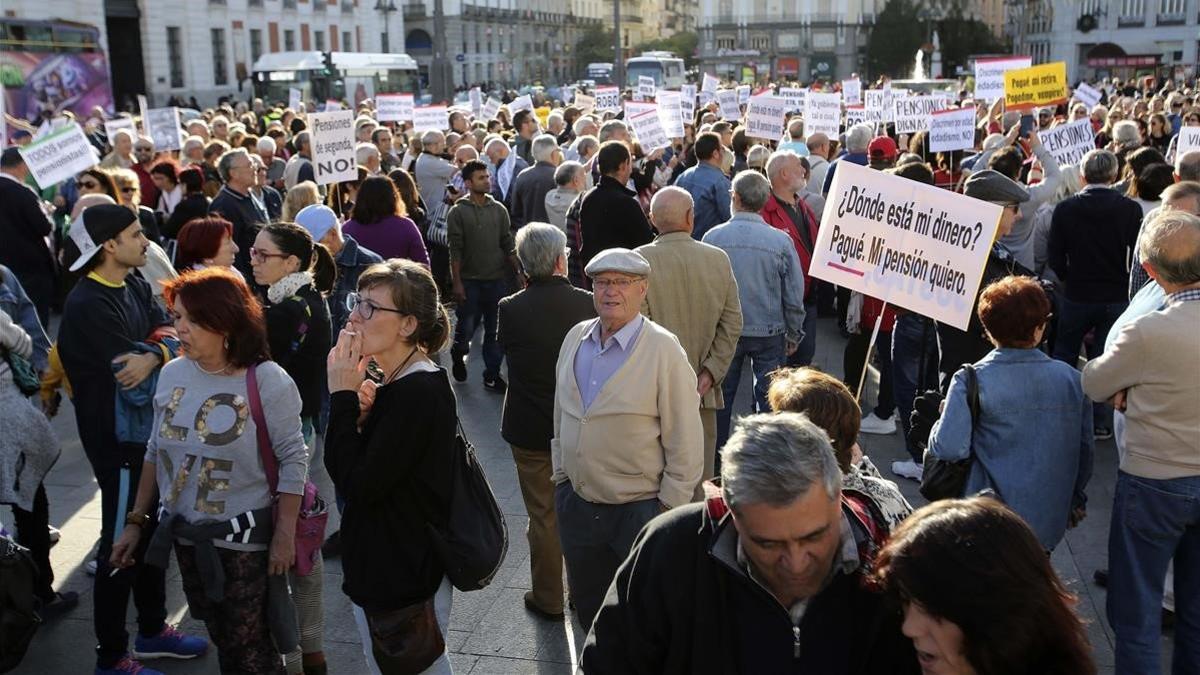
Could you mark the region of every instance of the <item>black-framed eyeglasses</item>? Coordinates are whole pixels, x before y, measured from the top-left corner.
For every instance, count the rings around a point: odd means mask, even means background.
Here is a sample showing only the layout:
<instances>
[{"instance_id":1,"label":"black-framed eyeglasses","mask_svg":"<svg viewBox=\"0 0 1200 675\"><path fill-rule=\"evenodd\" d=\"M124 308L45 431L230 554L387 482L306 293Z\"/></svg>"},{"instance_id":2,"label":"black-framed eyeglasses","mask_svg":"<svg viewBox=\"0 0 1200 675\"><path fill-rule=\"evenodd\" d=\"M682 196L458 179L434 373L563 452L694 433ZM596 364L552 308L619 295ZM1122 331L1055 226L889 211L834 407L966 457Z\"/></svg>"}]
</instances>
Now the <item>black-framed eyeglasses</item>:
<instances>
[{"instance_id":1,"label":"black-framed eyeglasses","mask_svg":"<svg viewBox=\"0 0 1200 675\"><path fill-rule=\"evenodd\" d=\"M249 254L252 259L262 262L270 258L287 258L291 254L265 252L255 247L250 247Z\"/></svg>"},{"instance_id":2,"label":"black-framed eyeglasses","mask_svg":"<svg viewBox=\"0 0 1200 675\"><path fill-rule=\"evenodd\" d=\"M346 308L349 312L353 312L357 311L364 320L370 320L376 311L384 311L403 315L407 313L400 310L382 307L367 299L362 298L358 293L349 293L346 297L345 304Z\"/></svg>"}]
</instances>

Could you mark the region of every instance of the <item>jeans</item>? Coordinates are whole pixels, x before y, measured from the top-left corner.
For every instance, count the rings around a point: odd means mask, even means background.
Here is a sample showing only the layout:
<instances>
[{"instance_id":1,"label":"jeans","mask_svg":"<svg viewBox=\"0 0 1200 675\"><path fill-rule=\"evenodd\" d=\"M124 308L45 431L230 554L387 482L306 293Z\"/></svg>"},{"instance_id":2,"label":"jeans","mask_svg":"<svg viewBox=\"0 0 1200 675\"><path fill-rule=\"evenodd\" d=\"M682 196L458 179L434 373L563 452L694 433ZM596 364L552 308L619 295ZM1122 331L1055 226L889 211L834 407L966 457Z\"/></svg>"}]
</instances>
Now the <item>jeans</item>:
<instances>
[{"instance_id":1,"label":"jeans","mask_svg":"<svg viewBox=\"0 0 1200 675\"><path fill-rule=\"evenodd\" d=\"M899 415L906 448L914 462L921 464L923 452L909 438L911 431L910 418L916 395L927 389L936 389L938 385L938 356L935 329L932 320L918 314L906 313L898 316L892 332L892 389Z\"/></svg>"},{"instance_id":2,"label":"jeans","mask_svg":"<svg viewBox=\"0 0 1200 675\"><path fill-rule=\"evenodd\" d=\"M1115 670L1123 675L1157 674L1161 672L1161 608L1168 563L1174 558L1174 593L1176 620L1172 674L1177 675L1195 675L1200 672L1200 476L1163 480L1148 479L1118 472L1109 538L1109 583L1106 612L1116 637Z\"/></svg>"},{"instance_id":3,"label":"jeans","mask_svg":"<svg viewBox=\"0 0 1200 675\"><path fill-rule=\"evenodd\" d=\"M817 334L816 321L818 314L816 301L805 304L805 317L803 325L803 337L796 351L788 357L786 362L789 367L798 367L807 366L811 364L815 355Z\"/></svg>"},{"instance_id":4,"label":"jeans","mask_svg":"<svg viewBox=\"0 0 1200 675\"><path fill-rule=\"evenodd\" d=\"M895 405L893 394L891 348L892 333L881 330L878 334L873 353L878 360L880 376L879 394L873 411L876 417L886 420L892 416ZM870 333L851 333L844 350L843 361L845 382L852 392L857 393L856 389L861 379L863 370L866 366L867 351L870 344Z\"/></svg>"},{"instance_id":5,"label":"jeans","mask_svg":"<svg viewBox=\"0 0 1200 675\"><path fill-rule=\"evenodd\" d=\"M767 393L769 385L769 374L783 365L785 360L785 337L781 334L776 336L762 337L742 336L738 341L736 351L721 385L725 406L717 412L717 455L714 468L715 473L719 475L720 469L720 451L730 434L731 419L737 391L741 377L743 360L748 357L751 361L754 377L753 412L768 412Z\"/></svg>"},{"instance_id":6,"label":"jeans","mask_svg":"<svg viewBox=\"0 0 1200 675\"><path fill-rule=\"evenodd\" d=\"M467 299L457 307L457 323L452 351L457 356L469 354L470 342L482 316L484 331L483 356L485 365L484 378L489 379L498 376L503 357L503 351L497 340L498 301L505 295L507 284L504 279L490 280L464 279L463 284Z\"/></svg>"},{"instance_id":7,"label":"jeans","mask_svg":"<svg viewBox=\"0 0 1200 675\"><path fill-rule=\"evenodd\" d=\"M1127 301L1104 303L1083 303L1071 301L1065 297L1060 298L1059 312L1056 326L1057 332L1053 353L1054 358L1065 362L1077 368L1080 349L1088 332L1092 331L1092 341L1086 345L1086 352L1089 359L1097 358L1102 352L1110 328L1127 306ZM1102 401L1093 403L1094 427L1107 426L1106 404Z\"/></svg>"}]
</instances>

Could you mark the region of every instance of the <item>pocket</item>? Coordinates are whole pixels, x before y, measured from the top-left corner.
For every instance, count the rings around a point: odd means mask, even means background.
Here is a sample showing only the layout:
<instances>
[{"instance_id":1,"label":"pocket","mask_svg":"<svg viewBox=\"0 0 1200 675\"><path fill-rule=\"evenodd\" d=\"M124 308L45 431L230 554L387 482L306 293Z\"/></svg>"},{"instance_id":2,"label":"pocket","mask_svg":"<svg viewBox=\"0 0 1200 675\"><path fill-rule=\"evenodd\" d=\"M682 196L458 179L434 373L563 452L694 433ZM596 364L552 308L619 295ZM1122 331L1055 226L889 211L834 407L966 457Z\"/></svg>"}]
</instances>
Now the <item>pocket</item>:
<instances>
[{"instance_id":1,"label":"pocket","mask_svg":"<svg viewBox=\"0 0 1200 675\"><path fill-rule=\"evenodd\" d=\"M1123 523L1140 537L1159 540L1175 539L1181 536L1186 524L1182 522L1194 498L1164 489L1151 480L1126 475L1119 478L1118 493L1123 504Z\"/></svg>"}]
</instances>

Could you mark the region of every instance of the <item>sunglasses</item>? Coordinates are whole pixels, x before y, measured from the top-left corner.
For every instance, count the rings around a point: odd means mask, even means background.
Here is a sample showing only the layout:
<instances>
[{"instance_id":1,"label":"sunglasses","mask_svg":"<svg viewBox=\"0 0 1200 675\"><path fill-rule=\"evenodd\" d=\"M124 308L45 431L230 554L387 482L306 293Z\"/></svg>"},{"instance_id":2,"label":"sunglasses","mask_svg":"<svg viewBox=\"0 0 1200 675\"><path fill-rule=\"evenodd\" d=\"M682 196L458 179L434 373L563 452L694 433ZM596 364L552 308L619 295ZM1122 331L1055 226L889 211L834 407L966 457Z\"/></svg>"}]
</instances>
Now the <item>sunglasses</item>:
<instances>
[{"instance_id":1,"label":"sunglasses","mask_svg":"<svg viewBox=\"0 0 1200 675\"><path fill-rule=\"evenodd\" d=\"M121 192L125 194L130 194L138 192L138 187L125 187L120 189Z\"/></svg>"}]
</instances>

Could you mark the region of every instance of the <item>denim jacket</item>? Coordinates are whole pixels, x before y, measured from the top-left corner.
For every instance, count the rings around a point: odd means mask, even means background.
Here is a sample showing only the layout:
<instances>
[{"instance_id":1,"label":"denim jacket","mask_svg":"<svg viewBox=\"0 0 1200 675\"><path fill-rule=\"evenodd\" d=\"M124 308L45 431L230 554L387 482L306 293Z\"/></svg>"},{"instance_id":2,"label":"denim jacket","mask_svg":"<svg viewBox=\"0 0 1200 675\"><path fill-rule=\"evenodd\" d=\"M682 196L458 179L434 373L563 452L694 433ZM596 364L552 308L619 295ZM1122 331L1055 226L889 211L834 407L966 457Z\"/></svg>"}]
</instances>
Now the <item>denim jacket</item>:
<instances>
[{"instance_id":1,"label":"denim jacket","mask_svg":"<svg viewBox=\"0 0 1200 675\"><path fill-rule=\"evenodd\" d=\"M692 238L699 240L712 228L728 220L731 216L730 201L731 180L717 168L704 162L700 163L684 171L676 180L675 185L688 191L693 196L695 219Z\"/></svg>"},{"instance_id":2,"label":"denim jacket","mask_svg":"<svg viewBox=\"0 0 1200 675\"><path fill-rule=\"evenodd\" d=\"M788 342L797 343L803 339L803 324L805 316L803 271L797 253L787 234L768 225L757 212L735 212L729 221L714 228L704 235L703 241L724 250L729 257L737 283L743 318L742 337L767 337L785 334Z\"/></svg>"},{"instance_id":3,"label":"denim jacket","mask_svg":"<svg viewBox=\"0 0 1200 675\"><path fill-rule=\"evenodd\" d=\"M44 372L48 366L49 341L46 333L40 323L36 310L16 276L9 268L0 264L0 310L8 314L17 325L21 326L33 341L33 353L30 361L36 372Z\"/></svg>"},{"instance_id":4,"label":"denim jacket","mask_svg":"<svg viewBox=\"0 0 1200 675\"><path fill-rule=\"evenodd\" d=\"M349 235L343 233L344 244L335 261L338 269L335 286L327 299L332 331L335 341L339 331L344 327L349 315L345 302L347 296L352 292L356 292L358 280L363 271L369 266L383 261L382 257L362 246Z\"/></svg>"},{"instance_id":5,"label":"denim jacket","mask_svg":"<svg viewBox=\"0 0 1200 675\"><path fill-rule=\"evenodd\" d=\"M967 399L966 375L961 369L953 376L942 417L933 427L928 450L939 459L954 461L974 455L975 461L965 488L968 495L989 487L1031 526L1039 541L1049 552L1064 536L1071 508L1086 505L1085 489L1092 472L1094 446L1091 403L1083 394L1079 371L1034 349L997 348L976 363L980 408L978 424L973 425Z\"/></svg>"}]
</instances>

